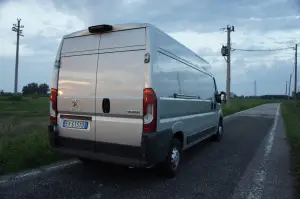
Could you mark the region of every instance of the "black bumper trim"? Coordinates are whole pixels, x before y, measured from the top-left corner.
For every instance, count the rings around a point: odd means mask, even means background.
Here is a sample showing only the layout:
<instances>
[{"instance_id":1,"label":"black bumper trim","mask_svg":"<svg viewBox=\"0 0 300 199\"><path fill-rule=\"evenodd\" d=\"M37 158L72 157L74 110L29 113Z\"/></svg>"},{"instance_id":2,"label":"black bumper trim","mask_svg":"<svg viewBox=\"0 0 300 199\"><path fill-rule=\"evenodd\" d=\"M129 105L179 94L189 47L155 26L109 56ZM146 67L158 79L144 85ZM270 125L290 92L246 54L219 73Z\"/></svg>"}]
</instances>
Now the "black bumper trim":
<instances>
[{"instance_id":1,"label":"black bumper trim","mask_svg":"<svg viewBox=\"0 0 300 199\"><path fill-rule=\"evenodd\" d=\"M141 146L133 146L102 142L98 142L90 140L84 140L72 138L62 137L58 135L60 134L54 130L57 129L50 125L48 128L51 147L56 150L64 151L69 154L73 154L77 156L90 156L95 160L97 155L99 159L105 158L103 161L112 161L113 157L121 159L127 159L131 161L128 162L132 162L131 160L135 160L139 162L147 163L149 165L153 165L163 161L167 155L173 135L172 130L170 129L158 132L142 134Z\"/></svg>"}]
</instances>

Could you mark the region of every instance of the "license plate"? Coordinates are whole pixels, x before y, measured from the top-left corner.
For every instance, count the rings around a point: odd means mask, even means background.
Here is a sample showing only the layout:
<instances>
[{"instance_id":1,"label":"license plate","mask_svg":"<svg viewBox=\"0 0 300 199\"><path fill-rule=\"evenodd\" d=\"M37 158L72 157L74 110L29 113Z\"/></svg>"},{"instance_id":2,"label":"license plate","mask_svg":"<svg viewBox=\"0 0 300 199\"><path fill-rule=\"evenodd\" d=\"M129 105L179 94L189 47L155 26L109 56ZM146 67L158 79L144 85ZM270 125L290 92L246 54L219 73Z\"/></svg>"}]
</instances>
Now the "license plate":
<instances>
[{"instance_id":1,"label":"license plate","mask_svg":"<svg viewBox=\"0 0 300 199\"><path fill-rule=\"evenodd\" d=\"M87 129L88 127L88 122L84 121L80 121L68 120L63 120L63 125L61 125L65 128L69 128L80 129Z\"/></svg>"}]
</instances>

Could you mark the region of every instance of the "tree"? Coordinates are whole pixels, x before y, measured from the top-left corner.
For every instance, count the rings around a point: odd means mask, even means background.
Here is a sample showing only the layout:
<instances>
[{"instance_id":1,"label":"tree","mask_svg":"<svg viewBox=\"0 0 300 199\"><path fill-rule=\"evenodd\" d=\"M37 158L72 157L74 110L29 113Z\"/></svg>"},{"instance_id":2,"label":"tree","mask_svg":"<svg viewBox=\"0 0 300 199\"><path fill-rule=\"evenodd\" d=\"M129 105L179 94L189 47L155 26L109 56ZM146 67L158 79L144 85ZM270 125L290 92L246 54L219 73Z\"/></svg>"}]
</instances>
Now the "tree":
<instances>
[{"instance_id":1,"label":"tree","mask_svg":"<svg viewBox=\"0 0 300 199\"><path fill-rule=\"evenodd\" d=\"M46 95L47 94L49 90L49 86L47 84L43 83L44 84L40 84L38 87L38 94L42 95Z\"/></svg>"},{"instance_id":2,"label":"tree","mask_svg":"<svg viewBox=\"0 0 300 199\"><path fill-rule=\"evenodd\" d=\"M237 98L237 95L235 93L231 92L230 93L230 98Z\"/></svg>"},{"instance_id":3,"label":"tree","mask_svg":"<svg viewBox=\"0 0 300 199\"><path fill-rule=\"evenodd\" d=\"M4 95L4 90L2 88L0 91L0 95Z\"/></svg>"},{"instance_id":4,"label":"tree","mask_svg":"<svg viewBox=\"0 0 300 199\"><path fill-rule=\"evenodd\" d=\"M22 92L24 94L36 94L38 93L38 89L39 87L37 83L31 83L27 84L27 85L23 87Z\"/></svg>"},{"instance_id":5,"label":"tree","mask_svg":"<svg viewBox=\"0 0 300 199\"><path fill-rule=\"evenodd\" d=\"M30 83L26 85L25 85L22 90L22 93L25 95L32 94L45 95L47 94L49 90L49 86L48 85L44 83L39 85L36 83Z\"/></svg>"}]
</instances>

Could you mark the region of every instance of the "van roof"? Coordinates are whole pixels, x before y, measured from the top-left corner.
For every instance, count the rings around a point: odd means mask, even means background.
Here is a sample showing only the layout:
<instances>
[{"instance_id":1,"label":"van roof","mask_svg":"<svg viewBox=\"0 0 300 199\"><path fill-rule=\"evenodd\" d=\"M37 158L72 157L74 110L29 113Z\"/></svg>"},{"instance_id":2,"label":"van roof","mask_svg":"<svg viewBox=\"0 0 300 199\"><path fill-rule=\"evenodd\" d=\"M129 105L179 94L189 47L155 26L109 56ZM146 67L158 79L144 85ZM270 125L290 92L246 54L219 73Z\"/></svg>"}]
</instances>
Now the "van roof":
<instances>
[{"instance_id":1,"label":"van roof","mask_svg":"<svg viewBox=\"0 0 300 199\"><path fill-rule=\"evenodd\" d=\"M163 34L167 35L173 39L175 41L186 48L190 51L196 56L200 59L207 63L209 65L210 65L207 61L181 43L179 42L169 35L153 25L148 23L129 23L125 24L117 24L113 25L112 24L113 28L112 32L117 31L133 29L150 27ZM62 38L78 37L79 36L89 35L94 33L90 33L88 29L84 29L66 35ZM206 72L213 76L213 74L205 67L201 68L205 70L205 72Z\"/></svg>"},{"instance_id":2,"label":"van roof","mask_svg":"<svg viewBox=\"0 0 300 199\"><path fill-rule=\"evenodd\" d=\"M113 30L111 31L116 31L132 29L148 27L154 28L159 31L161 32L163 32L154 26L150 24L146 23L129 23L127 24L119 24L113 25ZM80 30L66 35L63 37L66 38L80 36L92 34L92 33L89 32L88 29L82 29L84 30Z\"/></svg>"}]
</instances>

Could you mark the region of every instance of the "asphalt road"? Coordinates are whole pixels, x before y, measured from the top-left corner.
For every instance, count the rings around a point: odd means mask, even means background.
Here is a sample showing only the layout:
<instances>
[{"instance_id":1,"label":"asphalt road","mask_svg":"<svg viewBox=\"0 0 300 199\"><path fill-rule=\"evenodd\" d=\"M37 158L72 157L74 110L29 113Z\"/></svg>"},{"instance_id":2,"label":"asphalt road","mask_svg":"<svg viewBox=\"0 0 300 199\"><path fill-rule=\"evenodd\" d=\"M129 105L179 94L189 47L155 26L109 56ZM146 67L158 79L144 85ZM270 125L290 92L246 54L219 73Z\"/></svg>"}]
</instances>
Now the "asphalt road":
<instances>
[{"instance_id":1,"label":"asphalt road","mask_svg":"<svg viewBox=\"0 0 300 199\"><path fill-rule=\"evenodd\" d=\"M206 141L184 152L178 175L175 179L166 179L156 174L155 169L133 169L116 167L104 168L100 165L86 166L80 163L42 173L28 177L22 177L16 180L10 180L0 183L0 199L23 198L37 199L52 198L99 198L103 199L126 198L161 198L165 199L172 198L251 198L292 198L292 188L291 178L288 173L289 168L288 145L286 144L282 120L278 112L278 104L267 104L232 116L225 119L225 132L223 140L219 143Z\"/></svg>"}]
</instances>

